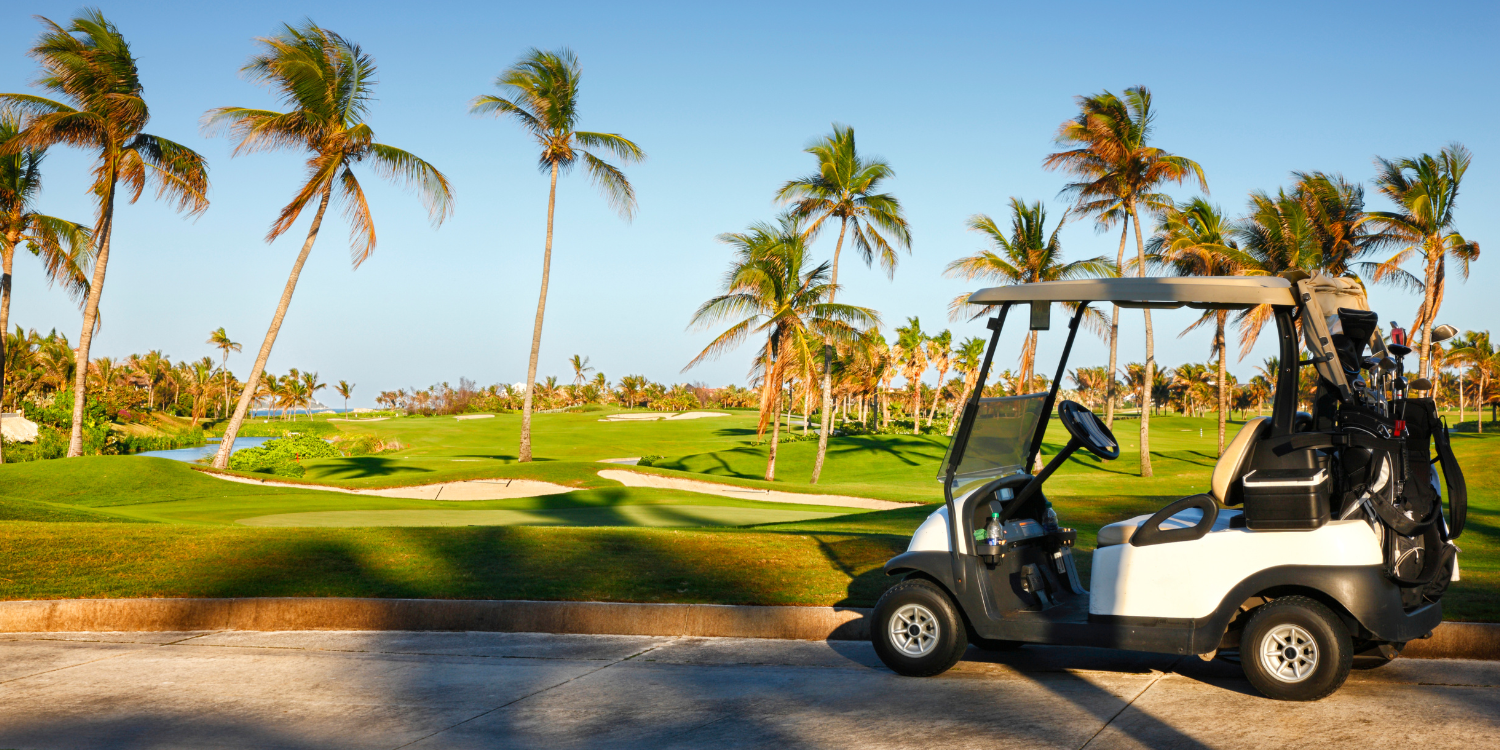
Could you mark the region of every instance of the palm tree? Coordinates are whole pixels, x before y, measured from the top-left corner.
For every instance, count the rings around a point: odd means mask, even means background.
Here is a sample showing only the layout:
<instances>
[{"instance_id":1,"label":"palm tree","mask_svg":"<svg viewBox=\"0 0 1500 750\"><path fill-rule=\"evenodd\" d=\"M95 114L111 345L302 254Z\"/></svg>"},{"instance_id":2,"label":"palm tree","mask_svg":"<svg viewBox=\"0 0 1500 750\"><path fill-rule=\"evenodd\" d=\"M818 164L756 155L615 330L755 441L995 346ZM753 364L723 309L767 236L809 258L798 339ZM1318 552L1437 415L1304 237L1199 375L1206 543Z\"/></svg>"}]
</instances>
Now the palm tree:
<instances>
[{"instance_id":1,"label":"palm tree","mask_svg":"<svg viewBox=\"0 0 1500 750\"><path fill-rule=\"evenodd\" d=\"M148 391L148 409L156 409L155 394L155 389L158 383L162 380L164 372L170 370L171 364L168 357L159 350L150 350L141 360L141 369L147 379Z\"/></svg>"},{"instance_id":2,"label":"palm tree","mask_svg":"<svg viewBox=\"0 0 1500 750\"><path fill-rule=\"evenodd\" d=\"M75 355L74 400L68 457L82 456L86 374L109 258L117 189L123 179L128 202L135 203L148 186L177 209L194 215L207 209L207 166L200 154L169 140L141 132L149 120L136 62L119 30L97 10L88 9L72 19L66 28L39 16L45 30L29 53L43 69L38 84L63 100L24 94L0 94L0 108L23 117L26 127L5 146L6 153L64 145L94 150L97 154L91 190L98 204L91 251L92 275L85 298L82 331Z\"/></svg>"},{"instance_id":3,"label":"palm tree","mask_svg":"<svg viewBox=\"0 0 1500 750\"><path fill-rule=\"evenodd\" d=\"M1250 276L1272 276L1296 269L1311 273L1320 270L1325 256L1316 222L1308 215L1307 202L1281 189L1274 196L1258 189L1250 194L1247 216L1234 224L1230 233L1236 245L1242 252L1240 274ZM1252 350L1265 326L1274 316L1271 305L1258 305L1237 314L1235 324L1239 332L1241 360Z\"/></svg>"},{"instance_id":4,"label":"palm tree","mask_svg":"<svg viewBox=\"0 0 1500 750\"><path fill-rule=\"evenodd\" d=\"M810 220L805 229L810 239L819 233L828 219L838 219L839 229L831 269L830 287L837 292L840 255L845 235L852 229L854 246L868 267L877 259L892 278L897 261L896 248L910 248L910 231L898 199L887 193L880 193L881 183L895 175L893 169L882 158L863 158L858 154L853 127L834 123L832 134L812 142L804 151L817 158L818 172L786 182L776 195L779 201L791 203L797 216ZM824 342L821 406L822 410L820 440L810 483L817 483L826 457L827 442L831 429L831 363L834 357L832 341Z\"/></svg>"},{"instance_id":5,"label":"palm tree","mask_svg":"<svg viewBox=\"0 0 1500 750\"><path fill-rule=\"evenodd\" d=\"M213 345L221 350L221 369L223 373L224 397L224 413L228 414L229 386L229 372L227 368L227 356L231 351L238 352L242 350L242 344L231 341L222 325L219 329L211 332L211 337L205 342Z\"/></svg>"},{"instance_id":6,"label":"palm tree","mask_svg":"<svg viewBox=\"0 0 1500 750\"><path fill-rule=\"evenodd\" d=\"M1065 263L1059 234L1068 217L1067 211L1049 235L1045 230L1046 212L1040 201L1030 205L1015 197L1010 199L1011 231L1009 238L991 217L981 213L970 218L968 228L986 237L991 248L950 263L944 273L951 278L982 279L1011 284L1018 284L1116 274L1116 268L1103 256ZM966 293L950 302L950 320L975 319L988 313L996 306L969 306ZM1021 355L1021 382L1024 388L1032 383L1037 332L1029 331Z\"/></svg>"},{"instance_id":7,"label":"palm tree","mask_svg":"<svg viewBox=\"0 0 1500 750\"><path fill-rule=\"evenodd\" d=\"M1233 229L1221 209L1202 198L1195 198L1164 211L1157 229L1148 245L1148 259L1166 267L1178 276L1236 276L1254 264L1253 260L1239 249L1230 236ZM1229 406L1229 378L1227 371L1225 330L1227 310L1205 310L1199 319L1183 331L1183 335L1212 319L1216 323L1212 347L1217 357L1217 424L1218 455L1223 455Z\"/></svg>"},{"instance_id":8,"label":"palm tree","mask_svg":"<svg viewBox=\"0 0 1500 750\"><path fill-rule=\"evenodd\" d=\"M496 78L495 84L507 96L483 95L472 100L471 113L513 117L536 141L541 149L538 166L544 173L551 172L543 266L526 383L518 461L531 461L531 422L534 388L550 274L557 177L580 161L608 202L628 221L636 209L635 193L622 171L587 149L602 149L614 153L624 164L644 159L644 152L634 143L617 134L576 130L579 115L578 104L581 70L575 55L570 50L544 51L532 49Z\"/></svg>"},{"instance_id":9,"label":"palm tree","mask_svg":"<svg viewBox=\"0 0 1500 750\"><path fill-rule=\"evenodd\" d=\"M316 391L326 388L326 384L321 382L317 372L306 372L302 374L302 384L305 390L305 399L302 404L311 421L313 417L310 408L316 397Z\"/></svg>"},{"instance_id":10,"label":"palm tree","mask_svg":"<svg viewBox=\"0 0 1500 750\"><path fill-rule=\"evenodd\" d=\"M343 398L345 405L345 414L347 419L348 410L348 402L351 396L354 385L345 380L340 380L335 387L335 391Z\"/></svg>"},{"instance_id":11,"label":"palm tree","mask_svg":"<svg viewBox=\"0 0 1500 750\"><path fill-rule=\"evenodd\" d=\"M938 370L938 377L937 381L939 392L944 387L947 371L951 369L953 355L951 330L945 330L929 338L926 345L928 358L934 368ZM928 418L928 426L931 426L941 399L935 392Z\"/></svg>"},{"instance_id":12,"label":"palm tree","mask_svg":"<svg viewBox=\"0 0 1500 750\"><path fill-rule=\"evenodd\" d=\"M1496 372L1500 370L1500 354L1492 344L1489 332L1467 331L1451 348L1448 358L1456 364L1462 366L1467 365L1477 384L1476 413L1478 432L1483 433L1483 407L1487 401L1486 396L1488 384Z\"/></svg>"},{"instance_id":13,"label":"palm tree","mask_svg":"<svg viewBox=\"0 0 1500 750\"><path fill-rule=\"evenodd\" d=\"M1126 88L1123 100L1107 91L1097 95L1077 98L1080 113L1060 126L1055 140L1068 149L1049 155L1044 161L1045 169L1062 169L1080 178L1062 191L1075 196L1079 210L1101 216L1122 214L1134 223L1139 275L1146 275L1145 247L1138 211L1165 205L1168 200L1157 191L1167 182L1179 184L1194 177L1205 194L1209 191L1201 168L1196 162L1148 145L1153 127L1152 96L1145 86ZM1140 426L1140 456L1141 476L1152 476L1149 441L1149 410L1143 409ZM1144 312L1146 342L1145 383L1154 380L1154 340L1150 309ZM1116 306L1111 327L1110 372L1115 371L1118 313ZM1123 266L1123 241L1116 267ZM1107 406L1107 415L1112 416L1113 408Z\"/></svg>"},{"instance_id":14,"label":"palm tree","mask_svg":"<svg viewBox=\"0 0 1500 750\"><path fill-rule=\"evenodd\" d=\"M43 148L8 149L9 144L22 132L19 118L0 114L0 402L4 401L7 370L4 338L8 330L14 254L22 242L42 261L49 285L60 284L66 292L80 302L86 298L88 290L87 272L91 234L83 225L38 213L33 204L41 189L40 169L45 153Z\"/></svg>"},{"instance_id":15,"label":"palm tree","mask_svg":"<svg viewBox=\"0 0 1500 750\"><path fill-rule=\"evenodd\" d=\"M908 317L907 326L896 328L897 340L894 349L893 356L912 390L912 405L910 411L914 419L913 434L919 434L921 422L921 379L929 365L924 347L929 337L921 330L918 316Z\"/></svg>"},{"instance_id":16,"label":"palm tree","mask_svg":"<svg viewBox=\"0 0 1500 750\"><path fill-rule=\"evenodd\" d=\"M216 468L226 468L233 446L288 309L302 269L318 235L325 212L337 194L351 225L352 263L356 269L371 255L377 243L372 214L352 167L369 160L378 175L417 190L436 226L451 213L451 190L447 179L433 166L407 151L376 142L366 118L375 80L376 64L358 45L309 21L299 28L284 26L280 35L256 39L261 48L240 70L244 76L271 89L290 112L238 107L220 107L204 114L204 129L210 133L227 132L239 140L233 154L297 148L308 152L308 178L281 212L265 237L269 244L288 231L310 203L317 202L309 230L286 283L277 308L213 463Z\"/></svg>"},{"instance_id":17,"label":"palm tree","mask_svg":"<svg viewBox=\"0 0 1500 750\"><path fill-rule=\"evenodd\" d=\"M574 385L584 385L588 380L587 374L595 370L589 364L589 358L585 356L575 354L569 359L569 363L575 373Z\"/></svg>"},{"instance_id":18,"label":"palm tree","mask_svg":"<svg viewBox=\"0 0 1500 750\"><path fill-rule=\"evenodd\" d=\"M973 390L987 345L984 339L977 337L970 337L959 346L954 357L954 368L964 375L964 383L962 393L958 400L954 403L953 412L946 434L951 436L964 406Z\"/></svg>"},{"instance_id":19,"label":"palm tree","mask_svg":"<svg viewBox=\"0 0 1500 750\"><path fill-rule=\"evenodd\" d=\"M695 313L689 326L703 328L728 319L736 321L687 365L684 371L733 349L754 333L766 336L755 362L763 380L759 431L763 433L769 419L773 429L764 479L774 481L783 384L797 359L811 360L811 347L819 341L852 342L861 335L860 329L879 325L879 314L870 309L826 301L834 290L829 280L830 266L827 262L811 267L804 228L795 216L783 216L777 225L758 223L745 232L720 235L718 240L736 249L736 256L725 276L723 293L705 302Z\"/></svg>"},{"instance_id":20,"label":"palm tree","mask_svg":"<svg viewBox=\"0 0 1500 750\"><path fill-rule=\"evenodd\" d=\"M1461 144L1451 143L1436 155L1424 154L1416 158L1389 160L1377 158L1376 188L1397 206L1396 212L1379 211L1370 213L1372 222L1404 247L1384 262L1360 264L1373 281L1392 283L1423 292L1423 300L1411 329L1421 337L1419 368L1424 377L1431 377L1430 357L1431 341L1430 332L1442 303L1448 257L1457 261L1463 278L1467 279L1471 262L1479 258L1479 243L1466 240L1456 229L1456 201L1462 179L1472 159L1470 152ZM1422 257L1425 276L1420 280L1400 267L1414 257Z\"/></svg>"},{"instance_id":21,"label":"palm tree","mask_svg":"<svg viewBox=\"0 0 1500 750\"><path fill-rule=\"evenodd\" d=\"M1295 183L1292 195L1302 205L1320 252L1319 268L1330 275L1339 276L1350 274L1354 261L1390 239L1384 234L1371 231L1373 225L1364 209L1364 188L1357 183L1350 183L1340 174L1292 172Z\"/></svg>"}]
</instances>

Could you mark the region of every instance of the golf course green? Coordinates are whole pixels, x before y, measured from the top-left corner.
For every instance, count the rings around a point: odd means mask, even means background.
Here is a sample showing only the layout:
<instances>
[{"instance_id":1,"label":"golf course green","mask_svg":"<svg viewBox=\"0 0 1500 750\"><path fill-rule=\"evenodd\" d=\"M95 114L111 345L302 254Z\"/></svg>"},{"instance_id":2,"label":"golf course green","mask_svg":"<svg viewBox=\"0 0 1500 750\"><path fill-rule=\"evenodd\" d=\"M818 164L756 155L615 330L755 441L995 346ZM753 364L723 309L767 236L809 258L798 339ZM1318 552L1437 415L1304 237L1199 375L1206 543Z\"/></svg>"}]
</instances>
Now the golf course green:
<instances>
[{"instance_id":1,"label":"golf course green","mask_svg":"<svg viewBox=\"0 0 1500 750\"><path fill-rule=\"evenodd\" d=\"M329 423L340 431L399 438L403 451L307 461L305 478L275 485L226 481L189 464L131 455L0 465L0 599L138 596L368 596L568 599L869 606L890 583L879 567L906 546L909 535L942 497L935 475L948 438L938 435L866 435L834 438L822 482L806 484L817 445L811 440L780 445L776 482L764 482L766 446L756 443L754 411L705 420L600 422L609 412L541 414L534 419L535 462L515 462L518 415L472 420L435 417ZM1076 455L1049 483L1049 495L1066 525L1077 528L1084 569L1098 528L1206 488L1216 452L1213 418L1163 416L1152 420L1155 478L1139 478L1135 422L1116 423L1123 456L1113 463ZM1460 542L1463 579L1451 588L1444 605L1449 619L1500 620L1500 493L1495 492L1500 442L1488 435L1457 433L1453 441L1467 472L1471 496L1469 526ZM565 486L556 494L496 500L447 501L329 492L410 487L476 479L527 479ZM807 493L807 503L790 504L672 489L626 486L598 475L601 470L643 472L756 490ZM876 511L818 503L818 494L928 504ZM606 463L602 460L661 455L650 468ZM1053 425L1044 455L1060 449L1065 436Z\"/></svg>"}]
</instances>

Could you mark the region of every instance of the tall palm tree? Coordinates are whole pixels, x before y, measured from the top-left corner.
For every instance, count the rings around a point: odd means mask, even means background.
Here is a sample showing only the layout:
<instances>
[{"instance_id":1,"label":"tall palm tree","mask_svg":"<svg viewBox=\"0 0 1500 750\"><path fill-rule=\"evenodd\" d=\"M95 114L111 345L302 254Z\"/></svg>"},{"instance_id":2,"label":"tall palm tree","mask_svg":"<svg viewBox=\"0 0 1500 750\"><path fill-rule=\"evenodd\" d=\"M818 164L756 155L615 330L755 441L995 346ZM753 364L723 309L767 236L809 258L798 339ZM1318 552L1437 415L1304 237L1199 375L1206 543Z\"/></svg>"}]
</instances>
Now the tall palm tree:
<instances>
[{"instance_id":1,"label":"tall palm tree","mask_svg":"<svg viewBox=\"0 0 1500 750\"><path fill-rule=\"evenodd\" d=\"M1202 198L1196 198L1168 209L1163 213L1156 231L1148 245L1148 261L1164 266L1178 276L1239 276L1254 263L1253 259L1241 252L1232 237L1232 226L1219 207ZM1226 310L1206 310L1199 319L1183 331L1183 335L1211 320L1216 324L1212 347L1217 357L1217 424L1218 455L1223 455L1229 406L1229 380L1226 357Z\"/></svg>"},{"instance_id":2,"label":"tall palm tree","mask_svg":"<svg viewBox=\"0 0 1500 750\"><path fill-rule=\"evenodd\" d=\"M207 209L208 166L199 154L175 142L142 132L149 118L135 59L119 30L95 8L82 11L64 27L39 16L45 30L29 52L43 69L37 84L62 100L26 94L0 94L0 108L22 115L26 127L5 147L7 152L66 145L96 151L91 190L99 205L93 231L92 274L85 300L82 330L75 355L74 400L68 457L82 456L86 374L109 258L117 192L123 180L127 200L134 204L148 186L176 209L194 215Z\"/></svg>"},{"instance_id":3,"label":"tall palm tree","mask_svg":"<svg viewBox=\"0 0 1500 750\"><path fill-rule=\"evenodd\" d=\"M853 127L834 123L832 134L816 140L804 150L817 158L818 172L786 182L777 193L778 200L791 203L797 216L810 220L805 229L810 238L818 234L828 220L838 219L839 233L831 266L831 287L836 293L841 250L846 234L852 229L854 246L868 267L878 258L882 267L893 277L899 248L909 249L911 237L908 225L899 202L893 195L879 192L882 182L893 177L895 171L881 158L865 158L858 154ZM834 358L833 342L824 342L821 405L821 429L818 449L810 482L814 484L818 481L826 456L828 438L831 432L831 364Z\"/></svg>"},{"instance_id":4,"label":"tall palm tree","mask_svg":"<svg viewBox=\"0 0 1500 750\"><path fill-rule=\"evenodd\" d=\"M1392 283L1421 291L1424 296L1411 329L1420 336L1420 371L1424 377L1431 377L1430 357L1431 341L1430 332L1442 303L1448 258L1457 260L1462 278L1467 279L1471 263L1479 258L1479 243L1465 239L1456 228L1456 203L1462 179L1472 160L1472 154L1461 144L1451 143L1436 155L1424 154L1415 158L1389 160L1377 158L1376 188L1397 206L1397 210L1370 212L1371 221L1390 236L1390 241L1404 246L1384 262L1360 264L1373 281ZM1425 276L1420 280L1400 267L1413 257L1421 257Z\"/></svg>"},{"instance_id":5,"label":"tall palm tree","mask_svg":"<svg viewBox=\"0 0 1500 750\"><path fill-rule=\"evenodd\" d=\"M585 356L575 354L569 359L569 363L575 373L574 385L584 385L588 380L588 373L595 371L589 364L589 358Z\"/></svg>"},{"instance_id":6,"label":"tall palm tree","mask_svg":"<svg viewBox=\"0 0 1500 750\"><path fill-rule=\"evenodd\" d=\"M910 410L914 420L913 435L919 434L921 423L921 379L929 365L924 346L929 338L921 329L918 317L908 317L907 326L896 328L897 338L894 355L903 375L912 389L912 405Z\"/></svg>"},{"instance_id":7,"label":"tall palm tree","mask_svg":"<svg viewBox=\"0 0 1500 750\"><path fill-rule=\"evenodd\" d=\"M545 173L551 173L542 275L533 333L523 407L518 461L531 461L531 421L536 374L550 274L557 178L580 161L608 202L627 220L633 217L637 201L632 187L621 170L588 149L600 149L613 153L623 164L643 160L644 152L633 142L617 134L577 130L581 67L571 50L545 51L532 49L496 78L495 84L506 96L482 95L471 101L471 113L513 117L536 141L541 150L537 166Z\"/></svg>"},{"instance_id":8,"label":"tall palm tree","mask_svg":"<svg viewBox=\"0 0 1500 750\"><path fill-rule=\"evenodd\" d=\"M938 391L934 396L927 422L930 428L938 407L942 400L938 395L944 386L947 372L951 369L953 361L952 332L946 329L941 332L929 338L926 345L928 359L933 367L938 371Z\"/></svg>"},{"instance_id":9,"label":"tall palm tree","mask_svg":"<svg viewBox=\"0 0 1500 750\"><path fill-rule=\"evenodd\" d=\"M225 328L221 326L219 329L211 332L211 337L205 342L213 345L221 350L221 367L223 378L224 399L223 404L223 413L227 415L229 395L229 372L227 368L227 356L231 351L238 352L242 350L242 345L231 340L227 335Z\"/></svg>"},{"instance_id":10,"label":"tall palm tree","mask_svg":"<svg viewBox=\"0 0 1500 750\"><path fill-rule=\"evenodd\" d=\"M304 390L304 395L305 399L302 404L311 421L313 417L310 407L316 399L316 391L326 388L326 384L320 381L319 376L317 372L306 372L302 374L301 380Z\"/></svg>"},{"instance_id":11,"label":"tall palm tree","mask_svg":"<svg viewBox=\"0 0 1500 750\"><path fill-rule=\"evenodd\" d=\"M1107 91L1091 96L1076 98L1080 114L1060 125L1055 141L1067 149L1050 155L1044 161L1044 168L1066 170L1080 179L1066 186L1063 192L1075 196L1079 210L1099 215L1122 212L1134 225L1137 248L1138 273L1146 275L1145 245L1138 215L1142 207L1149 211L1167 202L1158 190L1168 182L1179 184L1192 177L1206 194L1209 190L1201 167L1194 161L1148 145L1153 128L1152 96L1145 86L1126 88L1123 99ZM1140 463L1142 476L1152 476L1149 441L1149 410L1143 410L1140 426ZM1146 341L1145 382L1152 381L1155 367L1153 327L1149 308L1144 313ZM1110 372L1114 372L1118 317L1117 307L1112 322ZM1116 268L1123 264L1123 242ZM1113 408L1107 407L1107 413L1112 416Z\"/></svg>"},{"instance_id":12,"label":"tall palm tree","mask_svg":"<svg viewBox=\"0 0 1500 750\"><path fill-rule=\"evenodd\" d=\"M954 357L954 367L965 376L962 394L953 406L953 416L950 420L946 435L952 435L964 405L968 400L976 382L987 344L984 339L977 337L970 337L959 346Z\"/></svg>"},{"instance_id":13,"label":"tall palm tree","mask_svg":"<svg viewBox=\"0 0 1500 750\"><path fill-rule=\"evenodd\" d=\"M159 350L150 350L141 360L141 369L147 379L148 393L148 409L156 409L155 394L156 386L162 381L165 372L171 369L171 364L168 357Z\"/></svg>"},{"instance_id":14,"label":"tall palm tree","mask_svg":"<svg viewBox=\"0 0 1500 750\"><path fill-rule=\"evenodd\" d=\"M349 411L348 406L348 402L351 396L354 385L345 380L340 380L335 387L335 391L343 398L345 405L345 412L346 418Z\"/></svg>"},{"instance_id":15,"label":"tall palm tree","mask_svg":"<svg viewBox=\"0 0 1500 750\"><path fill-rule=\"evenodd\" d=\"M4 335L8 332L14 255L23 242L42 261L49 285L58 284L80 303L86 298L88 290L88 269L91 233L84 225L38 213L34 204L42 186L40 169L45 153L43 148L7 148L22 130L19 118L0 114L0 402L4 401L7 373Z\"/></svg>"},{"instance_id":16,"label":"tall palm tree","mask_svg":"<svg viewBox=\"0 0 1500 750\"><path fill-rule=\"evenodd\" d=\"M451 190L447 180L436 168L411 153L375 141L373 131L365 121L375 82L375 62L356 44L309 21L299 28L284 26L280 35L256 39L261 48L240 70L244 76L271 89L289 112L240 107L220 107L204 114L204 129L210 133L227 132L239 141L233 155L285 149L306 150L308 177L279 215L265 237L269 244L287 232L311 202L317 204L309 229L212 465L226 468L238 432L248 410L287 311L303 267L318 235L324 214L335 197L342 203L351 227L351 259L356 270L374 250L377 242L371 210L352 167L368 161L377 175L418 191L435 226L451 213Z\"/></svg>"},{"instance_id":17,"label":"tall palm tree","mask_svg":"<svg viewBox=\"0 0 1500 750\"><path fill-rule=\"evenodd\" d=\"M1307 202L1281 189L1274 196L1264 191L1252 191L1249 197L1248 214L1234 224L1230 231L1233 241L1242 252L1240 274L1250 276L1272 276L1296 269L1312 273L1323 269L1324 249L1317 223L1309 214ZM1244 358L1253 348L1265 326L1274 316L1271 305L1258 305L1237 314L1235 323L1240 339L1240 359Z\"/></svg>"},{"instance_id":18,"label":"tall palm tree","mask_svg":"<svg viewBox=\"0 0 1500 750\"><path fill-rule=\"evenodd\" d=\"M1360 184L1349 182L1340 174L1292 172L1295 181L1292 196L1303 205L1312 233L1320 250L1319 268L1330 275L1341 276L1350 273L1355 260L1390 240L1387 235L1373 230L1374 226L1364 208L1364 189Z\"/></svg>"},{"instance_id":19,"label":"tall palm tree","mask_svg":"<svg viewBox=\"0 0 1500 750\"><path fill-rule=\"evenodd\" d=\"M1066 279L1115 275L1116 267L1104 256L1064 263L1059 233L1068 218L1068 211L1049 234L1046 230L1046 210L1040 201L1030 205L1013 196L1009 204L1011 215L1010 237L989 215L977 214L969 219L968 228L984 236L990 247L974 255L952 261L944 272L949 278L980 279L1010 284L1019 284ZM975 319L992 311L994 305L970 306L966 294L954 299L949 306L950 320ZM1032 383L1037 332L1029 331L1022 350L1020 365L1023 388Z\"/></svg>"},{"instance_id":20,"label":"tall palm tree","mask_svg":"<svg viewBox=\"0 0 1500 750\"><path fill-rule=\"evenodd\" d=\"M862 329L879 325L878 312L865 308L827 301L834 290L829 280L830 263L811 266L803 225L795 216L783 216L778 224L758 223L745 232L724 234L718 240L736 249L735 258L724 279L723 293L705 302L695 313L689 326L704 328L726 320L735 321L685 367L684 371L737 347L753 334L766 336L754 363L763 380L759 431L763 433L769 420L772 430L765 480L774 480L783 386L797 359L812 360L811 350L819 341L852 342L860 337Z\"/></svg>"}]
</instances>

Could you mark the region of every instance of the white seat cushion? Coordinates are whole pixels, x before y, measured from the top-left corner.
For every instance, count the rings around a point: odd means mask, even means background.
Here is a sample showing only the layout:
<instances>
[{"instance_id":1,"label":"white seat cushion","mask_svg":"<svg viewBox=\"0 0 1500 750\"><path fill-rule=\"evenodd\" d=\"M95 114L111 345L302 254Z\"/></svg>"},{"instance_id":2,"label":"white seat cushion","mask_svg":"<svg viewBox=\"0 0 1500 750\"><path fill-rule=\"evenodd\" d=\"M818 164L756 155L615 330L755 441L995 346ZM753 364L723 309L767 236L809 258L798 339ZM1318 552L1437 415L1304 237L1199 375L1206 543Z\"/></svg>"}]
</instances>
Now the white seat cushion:
<instances>
[{"instance_id":1,"label":"white seat cushion","mask_svg":"<svg viewBox=\"0 0 1500 750\"><path fill-rule=\"evenodd\" d=\"M1139 527L1150 518L1152 514L1146 514L1102 527L1097 536L1097 547L1104 547L1128 542ZM1197 525L1202 519L1202 511L1197 508L1190 508L1179 512L1162 523L1160 529L1167 530L1189 528ZM1210 532L1228 529L1231 518L1240 514L1239 510L1221 510Z\"/></svg>"}]
</instances>

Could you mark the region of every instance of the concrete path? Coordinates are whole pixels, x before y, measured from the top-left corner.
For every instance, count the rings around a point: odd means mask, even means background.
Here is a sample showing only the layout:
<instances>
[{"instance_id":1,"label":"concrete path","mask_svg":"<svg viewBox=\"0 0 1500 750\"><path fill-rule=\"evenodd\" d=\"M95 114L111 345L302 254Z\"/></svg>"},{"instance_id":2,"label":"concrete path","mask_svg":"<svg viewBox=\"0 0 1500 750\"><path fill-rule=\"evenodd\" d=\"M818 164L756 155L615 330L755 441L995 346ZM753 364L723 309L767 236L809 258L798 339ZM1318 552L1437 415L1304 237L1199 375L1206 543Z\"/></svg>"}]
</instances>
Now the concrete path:
<instances>
[{"instance_id":1,"label":"concrete path","mask_svg":"<svg viewBox=\"0 0 1500 750\"><path fill-rule=\"evenodd\" d=\"M757 501L860 508L883 510L910 507L916 503L902 503L850 496L797 493L753 488L622 470L602 470L597 473L602 478L619 482L630 487L646 487L674 489Z\"/></svg>"},{"instance_id":2,"label":"concrete path","mask_svg":"<svg viewBox=\"0 0 1500 750\"><path fill-rule=\"evenodd\" d=\"M1342 691L1318 704L1277 703L1257 696L1232 664L1100 650L1035 647L1000 655L970 651L967 660L939 679L900 678L882 668L867 643L649 637L473 633L225 632L200 633L0 635L0 747L11 748L679 748L727 747L1162 748L1480 748L1500 746L1500 663L1403 659L1379 670L1355 673Z\"/></svg>"}]
</instances>

